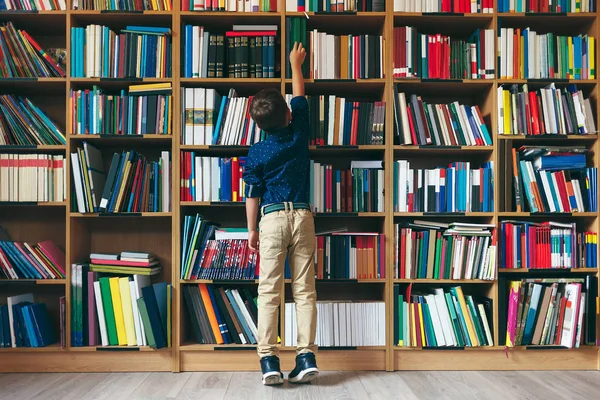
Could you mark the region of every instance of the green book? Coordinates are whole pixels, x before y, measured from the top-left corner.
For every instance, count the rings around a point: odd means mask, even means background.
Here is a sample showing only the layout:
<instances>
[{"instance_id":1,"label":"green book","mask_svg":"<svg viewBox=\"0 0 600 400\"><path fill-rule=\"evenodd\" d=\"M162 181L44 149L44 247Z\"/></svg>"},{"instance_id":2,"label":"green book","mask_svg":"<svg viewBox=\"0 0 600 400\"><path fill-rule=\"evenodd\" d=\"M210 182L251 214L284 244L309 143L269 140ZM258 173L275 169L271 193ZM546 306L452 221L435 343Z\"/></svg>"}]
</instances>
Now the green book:
<instances>
[{"instance_id":1,"label":"green book","mask_svg":"<svg viewBox=\"0 0 600 400\"><path fill-rule=\"evenodd\" d=\"M433 278L436 279L440 279L440 262L441 258L442 246L443 239L441 237L436 239L435 257L434 266Z\"/></svg>"},{"instance_id":2,"label":"green book","mask_svg":"<svg viewBox=\"0 0 600 400\"><path fill-rule=\"evenodd\" d=\"M453 246L454 241L452 236L449 236L447 240L446 253L444 268L444 274L443 278L446 279L450 279L451 275L452 256Z\"/></svg>"},{"instance_id":3,"label":"green book","mask_svg":"<svg viewBox=\"0 0 600 400\"><path fill-rule=\"evenodd\" d=\"M420 298L425 301L422 302L423 311L425 322L424 326L427 332L427 337L429 337L430 341L426 346L437 347L437 340L433 326L429 304L428 305L424 296Z\"/></svg>"},{"instance_id":4,"label":"green book","mask_svg":"<svg viewBox=\"0 0 600 400\"><path fill-rule=\"evenodd\" d=\"M468 309L471 315L471 319L475 328L476 333L480 344L481 345L487 344L487 338L483 329L485 329L480 324L480 319L475 305L473 301L472 296L468 295L465 298Z\"/></svg>"},{"instance_id":5,"label":"green book","mask_svg":"<svg viewBox=\"0 0 600 400\"><path fill-rule=\"evenodd\" d=\"M397 299L398 326L397 328L398 330L398 346L404 346L404 336L403 338L404 330L404 317L403 313L404 309L403 300L403 295L400 294Z\"/></svg>"},{"instance_id":6,"label":"green book","mask_svg":"<svg viewBox=\"0 0 600 400\"><path fill-rule=\"evenodd\" d=\"M450 293L444 293L445 298L447 307L450 314L452 325L453 330L459 347L465 346L464 336L463 335L462 330L459 325L458 319Z\"/></svg>"},{"instance_id":7,"label":"green book","mask_svg":"<svg viewBox=\"0 0 600 400\"><path fill-rule=\"evenodd\" d=\"M157 348L156 343L150 322L150 320L146 306L143 298L139 298L135 301L137 301L138 307L144 328L148 344L152 348ZM116 336L116 330L115 333Z\"/></svg>"},{"instance_id":8,"label":"green book","mask_svg":"<svg viewBox=\"0 0 600 400\"><path fill-rule=\"evenodd\" d=\"M105 316L109 345L113 346L117 346L118 342L115 319L110 288L109 277L99 279L101 291L101 295L102 299Z\"/></svg>"}]
</instances>

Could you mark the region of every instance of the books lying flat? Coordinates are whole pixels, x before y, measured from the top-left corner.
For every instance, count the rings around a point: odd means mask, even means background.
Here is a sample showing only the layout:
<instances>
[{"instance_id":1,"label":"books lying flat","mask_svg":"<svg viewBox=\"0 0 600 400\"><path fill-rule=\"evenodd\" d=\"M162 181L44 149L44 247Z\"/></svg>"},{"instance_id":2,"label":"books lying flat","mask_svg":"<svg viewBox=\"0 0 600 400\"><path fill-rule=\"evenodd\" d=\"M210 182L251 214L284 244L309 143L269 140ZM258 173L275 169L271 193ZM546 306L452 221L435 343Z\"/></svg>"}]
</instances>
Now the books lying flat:
<instances>
[{"instance_id":1,"label":"books lying flat","mask_svg":"<svg viewBox=\"0 0 600 400\"><path fill-rule=\"evenodd\" d=\"M385 279L385 235L377 233L360 233L340 232L324 236L317 236L317 247L315 269L317 279Z\"/></svg>"},{"instance_id":2,"label":"books lying flat","mask_svg":"<svg viewBox=\"0 0 600 400\"><path fill-rule=\"evenodd\" d=\"M414 292L411 283L405 291L398 285L394 285L394 342L397 346L408 347L470 347L493 346L493 306L492 299L464 294L460 286L443 289L436 288L423 292Z\"/></svg>"},{"instance_id":3,"label":"books lying flat","mask_svg":"<svg viewBox=\"0 0 600 400\"><path fill-rule=\"evenodd\" d=\"M35 245L31 245L27 243L4 241L0 241L0 279L60 279L65 278L65 254L54 242L50 241L41 242Z\"/></svg>"},{"instance_id":4,"label":"books lying flat","mask_svg":"<svg viewBox=\"0 0 600 400\"><path fill-rule=\"evenodd\" d=\"M180 157L183 170L182 172L181 201L224 201L243 202L245 199L245 182L242 178L246 161L246 157L221 158L213 157L202 157L197 154L199 153L182 151Z\"/></svg>"},{"instance_id":5,"label":"books lying flat","mask_svg":"<svg viewBox=\"0 0 600 400\"><path fill-rule=\"evenodd\" d=\"M38 107L26 97L16 96L10 94L0 95L0 145L66 145L66 139L62 130L43 110Z\"/></svg>"},{"instance_id":6,"label":"books lying flat","mask_svg":"<svg viewBox=\"0 0 600 400\"><path fill-rule=\"evenodd\" d=\"M0 154L0 201L23 202L62 202L66 200L65 182L66 178L66 162L64 156L47 154Z\"/></svg>"},{"instance_id":7,"label":"books lying flat","mask_svg":"<svg viewBox=\"0 0 600 400\"><path fill-rule=\"evenodd\" d=\"M321 347L354 346L384 346L386 342L385 321L385 302L366 301L362 302L334 301L317 301L317 323L315 344ZM295 303L285 303L285 329L284 346L298 346L297 330L298 317Z\"/></svg>"},{"instance_id":8,"label":"books lying flat","mask_svg":"<svg viewBox=\"0 0 600 400\"><path fill-rule=\"evenodd\" d=\"M106 265L90 264L90 269L95 272L109 273L118 274L134 274L148 276L155 275L161 272L161 267L138 267L118 266Z\"/></svg>"},{"instance_id":9,"label":"books lying flat","mask_svg":"<svg viewBox=\"0 0 600 400\"><path fill-rule=\"evenodd\" d=\"M500 0L498 3L498 12L515 12L520 13L524 12L539 13L557 13L561 12L572 13L579 13L596 12L596 2L593 0L584 0L577 2L566 1L550 2L511 2L508 0Z\"/></svg>"},{"instance_id":10,"label":"books lying flat","mask_svg":"<svg viewBox=\"0 0 600 400\"><path fill-rule=\"evenodd\" d=\"M34 303L32 294L8 297L8 305L0 305L0 347L45 347L56 342L56 337L53 329L48 311L45 303Z\"/></svg>"},{"instance_id":11,"label":"books lying flat","mask_svg":"<svg viewBox=\"0 0 600 400\"><path fill-rule=\"evenodd\" d=\"M257 0L250 2L242 2L232 1L216 3L218 2L195 2L192 0L183 0L181 4L181 11L211 11L218 12L222 11L235 12L270 12L279 11L279 7L277 1L271 0Z\"/></svg>"}]
</instances>

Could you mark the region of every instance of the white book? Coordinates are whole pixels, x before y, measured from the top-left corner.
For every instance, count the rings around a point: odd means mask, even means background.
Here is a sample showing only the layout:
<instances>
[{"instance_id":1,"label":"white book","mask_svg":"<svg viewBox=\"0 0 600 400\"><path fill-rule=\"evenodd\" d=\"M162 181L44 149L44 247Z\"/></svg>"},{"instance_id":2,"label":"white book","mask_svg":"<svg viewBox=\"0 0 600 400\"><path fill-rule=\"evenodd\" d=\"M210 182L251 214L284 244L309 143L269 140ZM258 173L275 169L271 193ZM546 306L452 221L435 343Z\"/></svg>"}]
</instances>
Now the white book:
<instances>
[{"instance_id":1,"label":"white book","mask_svg":"<svg viewBox=\"0 0 600 400\"><path fill-rule=\"evenodd\" d=\"M211 161L209 157L202 157L202 186L198 186L202 191L203 201L210 201L211 197Z\"/></svg>"},{"instance_id":2,"label":"white book","mask_svg":"<svg viewBox=\"0 0 600 400\"><path fill-rule=\"evenodd\" d=\"M194 111L194 88L185 88L185 102L184 100L185 108L184 106L185 114L185 128L183 144L190 145L194 144L194 117L193 119Z\"/></svg>"},{"instance_id":3,"label":"white book","mask_svg":"<svg viewBox=\"0 0 600 400\"><path fill-rule=\"evenodd\" d=\"M577 310L580 304L580 292L581 288L579 284L567 284L566 287L567 306L565 310L564 319L562 328L561 345L570 348L572 348L575 343L575 338L577 326Z\"/></svg>"},{"instance_id":4,"label":"white book","mask_svg":"<svg viewBox=\"0 0 600 400\"><path fill-rule=\"evenodd\" d=\"M335 135L334 128L335 115L336 95L329 95L329 102L328 117L327 140L327 145L334 145L334 133Z\"/></svg>"},{"instance_id":5,"label":"white book","mask_svg":"<svg viewBox=\"0 0 600 400\"><path fill-rule=\"evenodd\" d=\"M446 346L447 344L445 339L445 335L441 324L441 320L438 309L437 304L435 300L434 295L431 294L424 296L428 306L429 306L429 309L435 335L437 346Z\"/></svg>"},{"instance_id":6,"label":"white book","mask_svg":"<svg viewBox=\"0 0 600 400\"><path fill-rule=\"evenodd\" d=\"M285 330L284 345L287 346L292 346L291 341L291 322L292 316L291 311L291 307L290 307L292 303L285 303L285 308L284 306L285 314Z\"/></svg>"},{"instance_id":7,"label":"white book","mask_svg":"<svg viewBox=\"0 0 600 400\"><path fill-rule=\"evenodd\" d=\"M232 290L231 292L247 323L251 331L255 338L258 338L257 328L248 311L246 307L237 290Z\"/></svg>"},{"instance_id":8,"label":"white book","mask_svg":"<svg viewBox=\"0 0 600 400\"><path fill-rule=\"evenodd\" d=\"M100 284L97 280L94 284L94 289L95 299L98 316L99 327L102 346L107 346L109 345L107 329L105 316L104 311L104 306L102 300L101 293Z\"/></svg>"},{"instance_id":9,"label":"white book","mask_svg":"<svg viewBox=\"0 0 600 400\"><path fill-rule=\"evenodd\" d=\"M194 172L194 178L192 181L192 186L194 189L194 200L198 202L204 201L202 186L203 185L202 180L203 176L202 165L202 161L203 157L196 156L193 164Z\"/></svg>"},{"instance_id":10,"label":"white book","mask_svg":"<svg viewBox=\"0 0 600 400\"><path fill-rule=\"evenodd\" d=\"M377 172L378 186L379 190L378 197L378 207L377 211L380 212L384 212L385 203L384 202L384 171L382 170L378 170ZM338 193L342 193L339 190ZM339 202L339 198L338 196L338 200Z\"/></svg>"},{"instance_id":11,"label":"white book","mask_svg":"<svg viewBox=\"0 0 600 400\"><path fill-rule=\"evenodd\" d=\"M581 343L584 331L583 319L585 311L586 293L581 293L579 306L577 326L575 342L575 348L579 348Z\"/></svg>"},{"instance_id":12,"label":"white book","mask_svg":"<svg viewBox=\"0 0 600 400\"><path fill-rule=\"evenodd\" d=\"M140 319L140 315L137 303L137 289L136 284L133 280L129 282L130 290L130 295L131 301L134 326L135 335L137 344L144 347L144 340L141 329L142 322ZM93 284L96 285L96 282Z\"/></svg>"},{"instance_id":13,"label":"white book","mask_svg":"<svg viewBox=\"0 0 600 400\"><path fill-rule=\"evenodd\" d=\"M9 321L11 340L12 347L16 347L16 334L14 330L14 320L15 316L13 314L13 306L23 302L27 302L34 303L34 299L33 294L29 293L30 294L24 294L15 296L7 297L7 301Z\"/></svg>"},{"instance_id":14,"label":"white book","mask_svg":"<svg viewBox=\"0 0 600 400\"><path fill-rule=\"evenodd\" d=\"M137 275L133 275L133 282L135 283L136 293L136 306L137 304L137 299L142 298L142 290L143 288L151 285L151 281L149 276ZM147 338L145 333L145 329L143 323L140 323L140 330L142 335L143 341L143 345L148 345ZM142 320L141 314L138 308L138 317L141 322Z\"/></svg>"},{"instance_id":15,"label":"white book","mask_svg":"<svg viewBox=\"0 0 600 400\"><path fill-rule=\"evenodd\" d=\"M213 156L210 160L210 172L211 190L211 194L210 201L219 201L220 176L219 159Z\"/></svg>"},{"instance_id":16,"label":"white book","mask_svg":"<svg viewBox=\"0 0 600 400\"><path fill-rule=\"evenodd\" d=\"M205 133L204 135L205 129L204 116L205 110L206 98L205 100L206 89L202 88L194 88L194 138L193 145L204 145Z\"/></svg>"},{"instance_id":17,"label":"white book","mask_svg":"<svg viewBox=\"0 0 600 400\"><path fill-rule=\"evenodd\" d=\"M408 112L407 107L406 96L404 92L398 93L398 97L400 105L400 111L402 127L403 134L404 140L404 144L409 145L417 143L412 143L412 137L410 131L410 127L408 117Z\"/></svg>"},{"instance_id":18,"label":"white book","mask_svg":"<svg viewBox=\"0 0 600 400\"><path fill-rule=\"evenodd\" d=\"M193 26L192 29L192 72L192 78L199 78L200 64L201 45L200 40L200 26Z\"/></svg>"},{"instance_id":19,"label":"white book","mask_svg":"<svg viewBox=\"0 0 600 400\"><path fill-rule=\"evenodd\" d=\"M441 325L446 345L451 346L456 346L457 342L454 333L452 323L447 305L445 300L445 296L442 288L435 288L434 291L434 299L440 320Z\"/></svg>"},{"instance_id":20,"label":"white book","mask_svg":"<svg viewBox=\"0 0 600 400\"><path fill-rule=\"evenodd\" d=\"M102 76L101 66L102 64L102 43L105 43L102 41L103 35L103 27L99 25L95 25L95 36L94 41L95 39L94 48L95 52L94 61L95 62L94 69L94 77L98 77Z\"/></svg>"},{"instance_id":21,"label":"white book","mask_svg":"<svg viewBox=\"0 0 600 400\"><path fill-rule=\"evenodd\" d=\"M71 167L73 174L74 179L77 202L78 208L78 212L85 213L86 211L86 207L84 199L84 191L83 186L82 177L78 153L71 153Z\"/></svg>"}]
</instances>

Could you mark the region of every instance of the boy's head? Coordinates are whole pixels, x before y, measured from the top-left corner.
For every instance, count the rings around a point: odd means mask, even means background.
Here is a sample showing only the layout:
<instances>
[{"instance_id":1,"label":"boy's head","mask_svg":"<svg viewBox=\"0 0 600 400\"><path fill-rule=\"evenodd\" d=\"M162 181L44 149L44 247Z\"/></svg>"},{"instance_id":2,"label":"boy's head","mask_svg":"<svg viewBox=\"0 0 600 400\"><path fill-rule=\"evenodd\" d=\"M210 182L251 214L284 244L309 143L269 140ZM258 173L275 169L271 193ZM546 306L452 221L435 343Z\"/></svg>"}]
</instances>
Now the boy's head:
<instances>
[{"instance_id":1,"label":"boy's head","mask_svg":"<svg viewBox=\"0 0 600 400\"><path fill-rule=\"evenodd\" d=\"M260 128L269 133L272 133L284 128L288 125L291 118L291 114L287 104L280 91L274 88L264 89L255 95L250 107L250 114L252 118Z\"/></svg>"}]
</instances>

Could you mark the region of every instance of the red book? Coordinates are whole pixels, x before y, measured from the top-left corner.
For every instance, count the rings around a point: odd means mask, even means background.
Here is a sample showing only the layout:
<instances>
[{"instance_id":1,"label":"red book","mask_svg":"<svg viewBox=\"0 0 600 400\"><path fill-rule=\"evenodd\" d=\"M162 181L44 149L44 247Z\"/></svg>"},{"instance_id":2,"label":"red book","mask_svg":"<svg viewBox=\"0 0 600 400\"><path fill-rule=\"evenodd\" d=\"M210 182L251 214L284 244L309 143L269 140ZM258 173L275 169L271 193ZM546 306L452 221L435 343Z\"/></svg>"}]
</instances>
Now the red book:
<instances>
[{"instance_id":1,"label":"red book","mask_svg":"<svg viewBox=\"0 0 600 400\"><path fill-rule=\"evenodd\" d=\"M332 212L333 209L332 204L332 166L330 165L326 165L325 171L326 191L326 212Z\"/></svg>"},{"instance_id":2,"label":"red book","mask_svg":"<svg viewBox=\"0 0 600 400\"><path fill-rule=\"evenodd\" d=\"M414 122L413 117L413 112L415 111L411 105L407 105L407 112L410 132L411 136L412 144L414 145L418 145L419 143L417 136Z\"/></svg>"},{"instance_id":3,"label":"red book","mask_svg":"<svg viewBox=\"0 0 600 400\"><path fill-rule=\"evenodd\" d=\"M191 11L190 8L190 0L182 0L182 4L181 9L183 11Z\"/></svg>"},{"instance_id":4,"label":"red book","mask_svg":"<svg viewBox=\"0 0 600 400\"><path fill-rule=\"evenodd\" d=\"M378 276L382 279L386 279L386 244L385 235L380 233L379 238L379 269L380 275Z\"/></svg>"},{"instance_id":5,"label":"red book","mask_svg":"<svg viewBox=\"0 0 600 400\"><path fill-rule=\"evenodd\" d=\"M359 102L353 102L352 120L351 129L352 127L351 134L350 145L356 145L357 141L358 122L358 118Z\"/></svg>"},{"instance_id":6,"label":"red book","mask_svg":"<svg viewBox=\"0 0 600 400\"><path fill-rule=\"evenodd\" d=\"M232 166L231 164L231 177L232 197L232 201L236 202L241 201L239 182L240 177L239 166L239 160L236 156L231 159Z\"/></svg>"},{"instance_id":7,"label":"red book","mask_svg":"<svg viewBox=\"0 0 600 400\"><path fill-rule=\"evenodd\" d=\"M277 0L270 0L269 2L270 6L269 7L269 11L274 12L278 10L278 4ZM306 11L304 10L297 10L300 11Z\"/></svg>"},{"instance_id":8,"label":"red book","mask_svg":"<svg viewBox=\"0 0 600 400\"><path fill-rule=\"evenodd\" d=\"M560 196L560 200L563 208L565 212L570 212L570 206L566 187L566 183L564 173L564 171L558 171L551 174L555 177L558 187L558 191Z\"/></svg>"}]
</instances>

